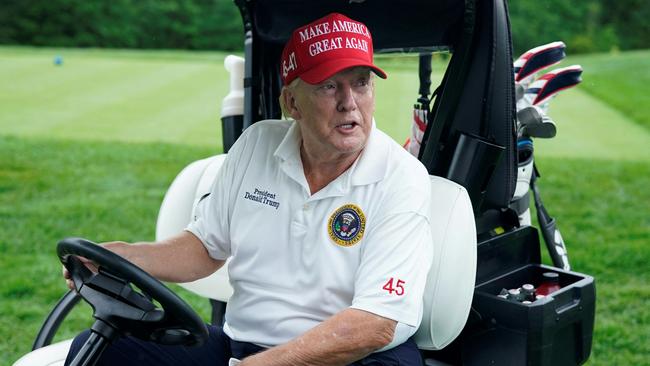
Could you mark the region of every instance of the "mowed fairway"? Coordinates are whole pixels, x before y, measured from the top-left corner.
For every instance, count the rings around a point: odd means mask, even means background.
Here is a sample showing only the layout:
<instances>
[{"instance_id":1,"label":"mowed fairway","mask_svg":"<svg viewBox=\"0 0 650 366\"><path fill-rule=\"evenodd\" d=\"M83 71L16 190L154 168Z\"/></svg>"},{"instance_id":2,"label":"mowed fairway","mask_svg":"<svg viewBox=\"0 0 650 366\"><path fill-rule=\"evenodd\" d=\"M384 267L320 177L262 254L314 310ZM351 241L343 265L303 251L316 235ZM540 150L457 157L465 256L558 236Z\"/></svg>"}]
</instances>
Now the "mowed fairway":
<instances>
[{"instance_id":1,"label":"mowed fairway","mask_svg":"<svg viewBox=\"0 0 650 366\"><path fill-rule=\"evenodd\" d=\"M29 350L45 315L65 290L54 248L57 241L67 236L82 236L94 240L153 240L157 211L165 191L177 173L190 162L221 151L219 105L229 86L222 53L158 52L0 48L0 277L0 365L10 364ZM579 87L561 94L551 105L550 113L557 123L558 135L554 140L534 142L542 178L539 183L547 209L558 220L574 269L595 276L597 289L597 312L592 354L587 365L650 365L647 326L650 322L650 276L648 239L650 235L650 130L624 111ZM416 59L378 59L389 74L389 80L378 80L376 123L401 143L409 134L412 106L417 96ZM90 323L90 310L82 304L64 325L58 339L68 338ZM174 287L207 320L209 315L207 302L181 289ZM592 81L587 63L606 64L606 56L584 56L584 82ZM624 91L650 104L645 89L628 89ZM440 77L445 63L435 62L434 86ZM55 67L52 62L55 55L63 55L64 65ZM624 53L619 55L619 64L627 64Z\"/></svg>"},{"instance_id":2,"label":"mowed fairway","mask_svg":"<svg viewBox=\"0 0 650 366\"><path fill-rule=\"evenodd\" d=\"M0 131L4 134L37 137L141 142L146 141L159 141L206 145L220 142L219 113L221 101L228 91L228 77L223 65L224 55L217 53L184 54L180 52L160 52L152 54L135 51L57 50L43 49L37 50L8 48L0 50ZM63 56L63 64L59 66L52 64L56 55Z\"/></svg>"},{"instance_id":3,"label":"mowed fairway","mask_svg":"<svg viewBox=\"0 0 650 366\"><path fill-rule=\"evenodd\" d=\"M537 156L542 158L548 156L560 158L567 157L590 159L641 161L650 161L650 128L643 126L629 118L625 114L582 90L578 86L573 89L565 91L552 101L549 110L549 114L556 124L558 134L552 139L538 139L534 142Z\"/></svg>"},{"instance_id":4,"label":"mowed fairway","mask_svg":"<svg viewBox=\"0 0 650 366\"><path fill-rule=\"evenodd\" d=\"M170 51L164 52L0 48L0 125L0 134L35 137L135 142L168 142L204 146L221 146L221 128L220 115L221 101L229 91L229 76L223 65L224 53L187 53ZM382 62L392 69L388 80L378 80L377 124L401 142L408 137L412 106L417 97L417 74L412 72L417 63L417 57L403 57L399 63L390 57ZM441 78L444 64L440 64L433 76L434 83ZM53 62L56 55L62 56L63 64L57 67Z\"/></svg>"},{"instance_id":5,"label":"mowed fairway","mask_svg":"<svg viewBox=\"0 0 650 366\"><path fill-rule=\"evenodd\" d=\"M650 84L650 50L639 50L621 53L576 56L570 56L566 62L582 65L585 71L583 84L581 89L619 110L631 119L650 129L650 95L647 91Z\"/></svg>"}]
</instances>

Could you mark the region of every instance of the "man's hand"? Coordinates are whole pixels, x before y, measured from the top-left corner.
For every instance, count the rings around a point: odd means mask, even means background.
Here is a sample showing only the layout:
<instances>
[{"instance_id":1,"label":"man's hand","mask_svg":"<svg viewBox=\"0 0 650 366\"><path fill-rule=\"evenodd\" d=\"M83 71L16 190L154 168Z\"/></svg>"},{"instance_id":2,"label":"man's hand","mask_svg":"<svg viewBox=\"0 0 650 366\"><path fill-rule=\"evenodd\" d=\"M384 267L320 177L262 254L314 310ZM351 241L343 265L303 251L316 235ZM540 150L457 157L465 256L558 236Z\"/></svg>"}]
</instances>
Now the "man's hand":
<instances>
[{"instance_id":1,"label":"man's hand","mask_svg":"<svg viewBox=\"0 0 650 366\"><path fill-rule=\"evenodd\" d=\"M105 243L99 244L105 248L114 252L121 256L119 248L128 245L128 243L122 242L109 242ZM66 282L67 287L71 290L76 290L71 275L65 266L62 266L62 273L64 278ZM80 256L76 256L88 269L94 273L98 272L98 268L96 264L90 260L86 258Z\"/></svg>"},{"instance_id":2,"label":"man's hand","mask_svg":"<svg viewBox=\"0 0 650 366\"><path fill-rule=\"evenodd\" d=\"M66 281L66 283L67 287L71 290L76 290L75 286L70 273L65 266L62 265L62 272L63 276ZM88 269L95 273L98 271L98 267L95 264L95 263L85 258L80 256L76 256L76 258L80 260Z\"/></svg>"}]
</instances>

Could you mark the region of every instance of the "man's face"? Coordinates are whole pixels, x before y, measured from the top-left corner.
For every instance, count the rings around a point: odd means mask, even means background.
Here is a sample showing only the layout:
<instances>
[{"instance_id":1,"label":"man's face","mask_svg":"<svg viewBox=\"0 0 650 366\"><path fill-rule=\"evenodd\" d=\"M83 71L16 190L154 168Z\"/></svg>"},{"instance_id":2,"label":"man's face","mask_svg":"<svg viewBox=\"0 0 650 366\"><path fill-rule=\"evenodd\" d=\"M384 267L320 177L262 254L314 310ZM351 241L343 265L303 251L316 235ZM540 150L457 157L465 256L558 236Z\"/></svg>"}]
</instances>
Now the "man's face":
<instances>
[{"instance_id":1,"label":"man's face","mask_svg":"<svg viewBox=\"0 0 650 366\"><path fill-rule=\"evenodd\" d=\"M372 118L375 106L374 86L371 71L365 67L355 67L341 71L319 84L313 85L300 81L295 85L292 94L294 102L290 104L290 115L299 122L303 139L303 147L307 153L320 159L335 158L343 156L357 154L364 148L372 127Z\"/></svg>"}]
</instances>

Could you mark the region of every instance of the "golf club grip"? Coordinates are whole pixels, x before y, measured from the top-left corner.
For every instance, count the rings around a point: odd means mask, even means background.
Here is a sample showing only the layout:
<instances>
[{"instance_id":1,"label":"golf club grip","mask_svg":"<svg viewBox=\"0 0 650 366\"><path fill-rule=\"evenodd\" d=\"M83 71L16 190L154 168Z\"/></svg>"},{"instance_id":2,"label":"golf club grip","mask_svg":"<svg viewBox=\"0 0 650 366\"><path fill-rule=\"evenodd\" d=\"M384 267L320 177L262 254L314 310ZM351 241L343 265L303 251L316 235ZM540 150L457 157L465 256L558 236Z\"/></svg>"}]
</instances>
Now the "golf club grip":
<instances>
[{"instance_id":1,"label":"golf club grip","mask_svg":"<svg viewBox=\"0 0 650 366\"><path fill-rule=\"evenodd\" d=\"M419 93L422 98L427 98L430 93L431 95L430 88L431 84L432 62L432 54L428 53L420 54L419 59L419 80L420 82Z\"/></svg>"}]
</instances>

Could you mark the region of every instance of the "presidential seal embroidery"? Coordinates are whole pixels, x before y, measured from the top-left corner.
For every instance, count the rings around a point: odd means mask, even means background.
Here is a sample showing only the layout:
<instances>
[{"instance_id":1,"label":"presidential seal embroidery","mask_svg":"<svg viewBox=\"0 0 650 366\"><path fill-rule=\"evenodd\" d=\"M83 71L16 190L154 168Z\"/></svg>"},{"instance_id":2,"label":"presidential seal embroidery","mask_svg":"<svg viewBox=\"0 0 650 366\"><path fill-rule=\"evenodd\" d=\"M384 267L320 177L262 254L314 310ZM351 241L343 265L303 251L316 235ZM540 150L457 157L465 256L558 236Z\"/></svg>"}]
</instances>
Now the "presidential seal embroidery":
<instances>
[{"instance_id":1,"label":"presidential seal embroidery","mask_svg":"<svg viewBox=\"0 0 650 366\"><path fill-rule=\"evenodd\" d=\"M347 204L337 209L330 217L328 224L328 232L331 239L338 245L348 247L354 245L362 239L365 229L365 216L362 210L357 206L353 204Z\"/></svg>"}]
</instances>

